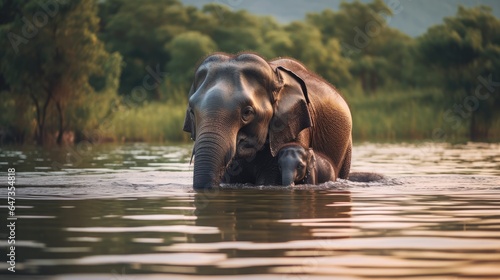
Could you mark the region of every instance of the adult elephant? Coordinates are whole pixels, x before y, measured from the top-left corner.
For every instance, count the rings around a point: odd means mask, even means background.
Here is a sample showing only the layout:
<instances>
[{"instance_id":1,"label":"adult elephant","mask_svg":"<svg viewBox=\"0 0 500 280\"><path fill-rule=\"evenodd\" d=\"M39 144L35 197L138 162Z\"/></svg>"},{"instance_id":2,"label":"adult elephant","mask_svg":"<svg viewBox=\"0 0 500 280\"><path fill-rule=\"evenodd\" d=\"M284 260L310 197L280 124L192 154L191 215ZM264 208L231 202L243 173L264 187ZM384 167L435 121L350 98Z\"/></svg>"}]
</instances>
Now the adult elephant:
<instances>
[{"instance_id":1,"label":"adult elephant","mask_svg":"<svg viewBox=\"0 0 500 280\"><path fill-rule=\"evenodd\" d=\"M328 157L334 165L335 178L347 178L350 167L352 142L351 137L352 121L350 111L346 103L333 86L309 71L300 63L291 59L277 59L269 62L254 53L243 53L235 55L216 53L207 57L197 68L189 95L189 101L183 130L190 133L195 142L193 151L195 155L193 185L195 189L208 188L219 184L224 173L233 159L245 159L250 163L264 146L274 157L283 145L290 142L297 142L310 147Z\"/></svg>"}]
</instances>

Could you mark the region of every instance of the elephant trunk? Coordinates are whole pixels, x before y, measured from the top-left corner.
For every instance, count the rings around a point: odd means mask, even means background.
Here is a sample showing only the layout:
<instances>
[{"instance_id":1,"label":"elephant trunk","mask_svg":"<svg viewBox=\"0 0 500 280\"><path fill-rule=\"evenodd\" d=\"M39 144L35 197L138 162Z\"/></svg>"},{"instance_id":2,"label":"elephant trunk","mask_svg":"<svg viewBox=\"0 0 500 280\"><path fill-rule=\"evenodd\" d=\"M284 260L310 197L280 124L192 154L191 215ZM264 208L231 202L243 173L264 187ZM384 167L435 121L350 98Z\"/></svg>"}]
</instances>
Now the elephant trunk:
<instances>
[{"instance_id":1,"label":"elephant trunk","mask_svg":"<svg viewBox=\"0 0 500 280\"><path fill-rule=\"evenodd\" d=\"M193 189L204 189L216 186L220 183L225 168L234 155L234 150L232 143L234 140L229 139L220 134L213 132L209 132L203 133L203 132L198 135L195 145L195 156L193 182Z\"/></svg>"},{"instance_id":2,"label":"elephant trunk","mask_svg":"<svg viewBox=\"0 0 500 280\"><path fill-rule=\"evenodd\" d=\"M294 178L295 180L294 172L289 171L287 172L282 172L282 185L285 186L294 186Z\"/></svg>"}]
</instances>

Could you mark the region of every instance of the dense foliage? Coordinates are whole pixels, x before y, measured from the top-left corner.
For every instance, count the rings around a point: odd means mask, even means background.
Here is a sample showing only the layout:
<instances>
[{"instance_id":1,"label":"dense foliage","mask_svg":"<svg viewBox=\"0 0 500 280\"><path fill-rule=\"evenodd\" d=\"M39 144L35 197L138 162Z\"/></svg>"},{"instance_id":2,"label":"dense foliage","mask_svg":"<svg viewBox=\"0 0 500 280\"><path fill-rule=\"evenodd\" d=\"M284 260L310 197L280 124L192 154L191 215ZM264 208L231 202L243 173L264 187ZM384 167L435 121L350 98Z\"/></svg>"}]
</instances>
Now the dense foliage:
<instances>
[{"instance_id":1,"label":"dense foliage","mask_svg":"<svg viewBox=\"0 0 500 280\"><path fill-rule=\"evenodd\" d=\"M328 10L310 14L303 20L282 25L271 17L260 17L242 10L234 11L222 4L210 4L200 9L184 5L178 0L153 0L139 1L117 0L77 0L73 1L45 0L10 1L0 0L0 63L0 142L63 143L65 137L93 141L109 140L180 141L187 139L181 130L187 93L196 64L206 55L216 51L229 52L254 51L267 58L290 56L299 60L337 87L350 103L354 121L354 140L391 139L430 139L438 141L455 141L459 139L500 140L500 20L494 16L488 7L459 8L456 15L431 28L419 38L412 38L387 25L401 7L389 7L381 0L365 4L357 1L342 3L338 11Z\"/></svg>"}]
</instances>

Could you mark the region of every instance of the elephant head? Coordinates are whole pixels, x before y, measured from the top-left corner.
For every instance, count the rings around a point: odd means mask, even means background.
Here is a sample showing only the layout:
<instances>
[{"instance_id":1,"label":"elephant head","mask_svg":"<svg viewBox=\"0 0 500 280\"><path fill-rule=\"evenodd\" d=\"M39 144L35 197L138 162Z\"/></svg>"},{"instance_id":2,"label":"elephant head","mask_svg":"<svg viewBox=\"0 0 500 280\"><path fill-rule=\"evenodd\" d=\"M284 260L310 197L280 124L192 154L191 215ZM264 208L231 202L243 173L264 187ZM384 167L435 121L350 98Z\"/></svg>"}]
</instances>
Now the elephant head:
<instances>
[{"instance_id":1,"label":"elephant head","mask_svg":"<svg viewBox=\"0 0 500 280\"><path fill-rule=\"evenodd\" d=\"M315 157L312 149L306 149L295 143L291 143L284 146L279 152L277 156L278 160L278 165L281 175L282 181L282 185L287 186L293 186L296 182L300 182L308 184L315 184Z\"/></svg>"},{"instance_id":2,"label":"elephant head","mask_svg":"<svg viewBox=\"0 0 500 280\"><path fill-rule=\"evenodd\" d=\"M221 53L217 53L206 57L196 69L193 83L190 90L187 110L184 125L184 131L191 133L191 137L195 142L193 151L195 157L193 183L195 189L212 187L219 184L222 176L227 167L233 158L242 158L251 159L264 145L268 141L273 157L282 145L295 139L300 131L312 125L307 105L308 101L307 90L303 81L291 71L282 67L273 67L265 60L256 54L244 53L234 56Z\"/></svg>"}]
</instances>

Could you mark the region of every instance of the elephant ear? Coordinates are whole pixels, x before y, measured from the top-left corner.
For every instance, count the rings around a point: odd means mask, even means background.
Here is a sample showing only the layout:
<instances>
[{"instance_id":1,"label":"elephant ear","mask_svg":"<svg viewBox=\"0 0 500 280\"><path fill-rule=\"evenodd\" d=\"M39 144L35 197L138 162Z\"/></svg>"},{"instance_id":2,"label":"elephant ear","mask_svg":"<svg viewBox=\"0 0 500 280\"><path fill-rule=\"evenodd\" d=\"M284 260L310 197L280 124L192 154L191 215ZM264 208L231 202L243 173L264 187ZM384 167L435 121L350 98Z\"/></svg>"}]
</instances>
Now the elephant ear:
<instances>
[{"instance_id":1,"label":"elephant ear","mask_svg":"<svg viewBox=\"0 0 500 280\"><path fill-rule=\"evenodd\" d=\"M189 104L187 109L183 126L183 131L188 132L191 134L191 139L194 140L195 140L196 137L194 121L191 116L191 112L189 106ZM189 95L190 97L193 93L193 84L190 89L188 97Z\"/></svg>"},{"instance_id":2,"label":"elephant ear","mask_svg":"<svg viewBox=\"0 0 500 280\"><path fill-rule=\"evenodd\" d=\"M279 65L275 70L278 78L279 89L274 94L274 112L269 129L269 138L271 154L275 156L284 144L294 141L302 130L312 126L312 124L308 108L309 99L305 82L297 75L292 71Z\"/></svg>"},{"instance_id":3,"label":"elephant ear","mask_svg":"<svg viewBox=\"0 0 500 280\"><path fill-rule=\"evenodd\" d=\"M188 132L191 134L191 139L194 140L195 140L195 130L194 125L189 108L186 111L186 113L183 127L183 131Z\"/></svg>"}]
</instances>

